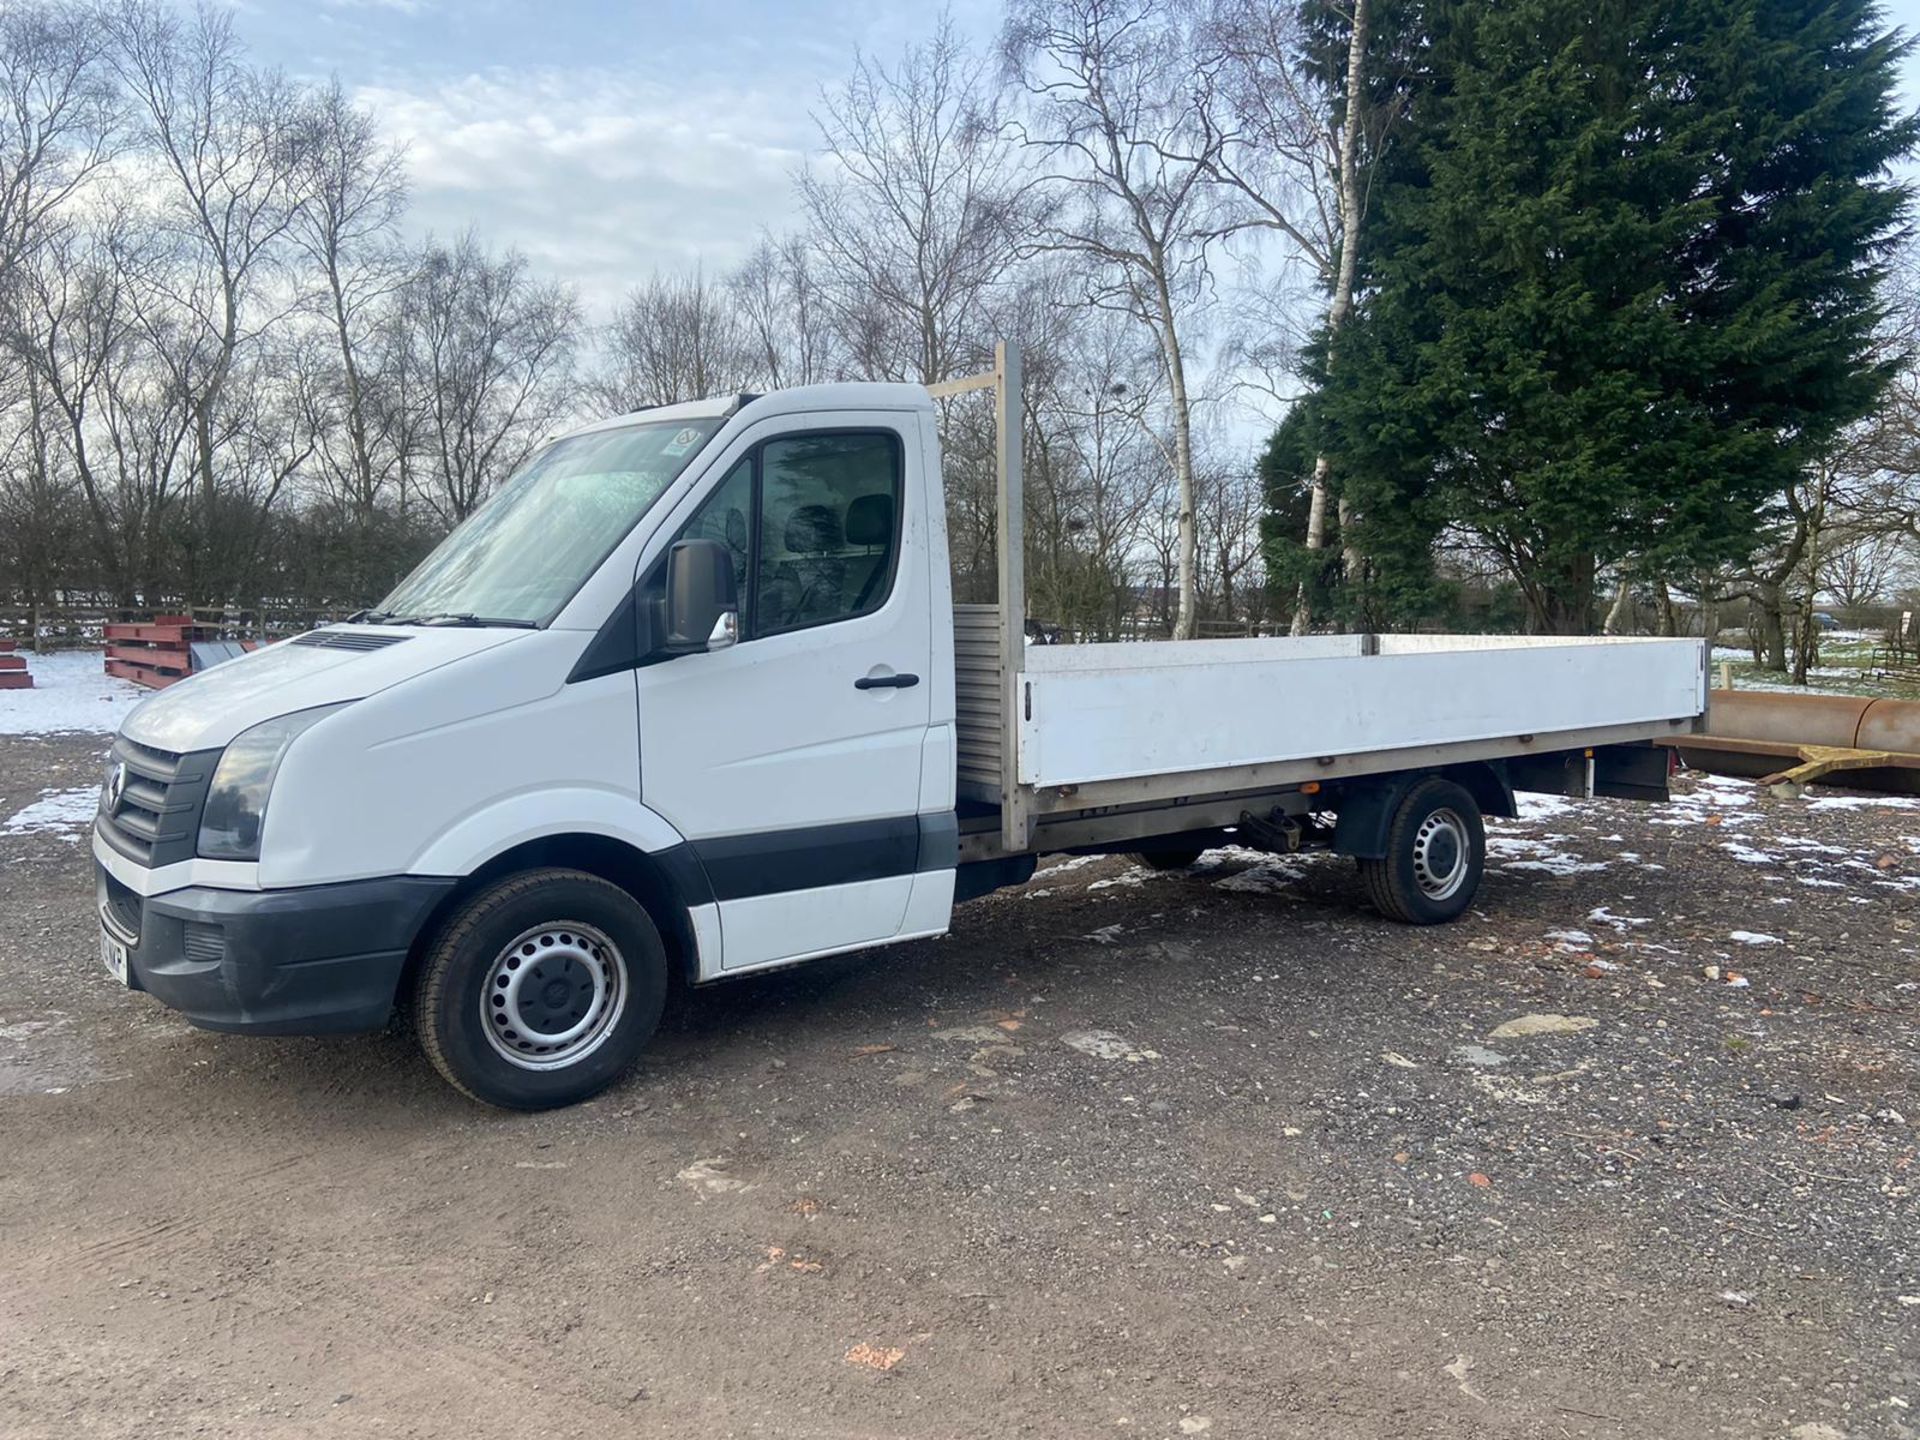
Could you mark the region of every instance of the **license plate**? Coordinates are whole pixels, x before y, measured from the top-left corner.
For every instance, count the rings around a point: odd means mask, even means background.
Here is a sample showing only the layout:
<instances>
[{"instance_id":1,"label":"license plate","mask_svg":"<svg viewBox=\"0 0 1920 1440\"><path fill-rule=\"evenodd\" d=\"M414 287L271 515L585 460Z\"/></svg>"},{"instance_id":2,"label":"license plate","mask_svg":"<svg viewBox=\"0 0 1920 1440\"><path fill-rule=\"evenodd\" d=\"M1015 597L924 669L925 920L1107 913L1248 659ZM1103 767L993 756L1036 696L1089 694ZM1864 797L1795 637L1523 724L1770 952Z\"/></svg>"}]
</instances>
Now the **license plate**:
<instances>
[{"instance_id":1,"label":"license plate","mask_svg":"<svg viewBox=\"0 0 1920 1440\"><path fill-rule=\"evenodd\" d=\"M103 965L111 975L123 985L130 985L128 948L103 929L100 938L100 952Z\"/></svg>"}]
</instances>

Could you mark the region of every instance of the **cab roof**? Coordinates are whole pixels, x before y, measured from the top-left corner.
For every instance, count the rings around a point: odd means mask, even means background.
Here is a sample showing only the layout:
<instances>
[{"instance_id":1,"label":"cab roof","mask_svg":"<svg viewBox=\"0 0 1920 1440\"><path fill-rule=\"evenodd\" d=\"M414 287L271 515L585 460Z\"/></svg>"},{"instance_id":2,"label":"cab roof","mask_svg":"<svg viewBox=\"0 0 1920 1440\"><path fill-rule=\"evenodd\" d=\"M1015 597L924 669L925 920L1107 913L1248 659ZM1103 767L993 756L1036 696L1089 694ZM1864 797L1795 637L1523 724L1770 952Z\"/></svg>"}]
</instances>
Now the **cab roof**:
<instances>
[{"instance_id":1,"label":"cab roof","mask_svg":"<svg viewBox=\"0 0 1920 1440\"><path fill-rule=\"evenodd\" d=\"M784 414L832 410L865 409L931 411L934 403L925 388L916 384L885 382L845 382L792 387L762 394L740 393L647 408L594 422L563 432L562 438L639 424L726 418L739 414L753 420Z\"/></svg>"}]
</instances>

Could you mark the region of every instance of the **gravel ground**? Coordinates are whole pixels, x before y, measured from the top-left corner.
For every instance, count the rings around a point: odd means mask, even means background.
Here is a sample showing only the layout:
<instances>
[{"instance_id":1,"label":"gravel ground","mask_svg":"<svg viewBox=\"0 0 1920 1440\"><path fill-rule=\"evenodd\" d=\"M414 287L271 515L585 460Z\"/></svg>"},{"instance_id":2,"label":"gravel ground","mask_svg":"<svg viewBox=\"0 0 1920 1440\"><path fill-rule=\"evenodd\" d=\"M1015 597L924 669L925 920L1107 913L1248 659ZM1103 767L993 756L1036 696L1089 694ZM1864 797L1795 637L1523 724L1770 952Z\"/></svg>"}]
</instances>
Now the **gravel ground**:
<instances>
[{"instance_id":1,"label":"gravel ground","mask_svg":"<svg viewBox=\"0 0 1920 1440\"><path fill-rule=\"evenodd\" d=\"M342 1041L254 1040L198 1033L99 971L82 821L102 745L88 737L0 737L0 1426L5 1436L603 1435L841 1437L1913 1436L1920 1431L1920 1242L1913 1161L1920 1144L1920 806L1829 792L1785 802L1733 781L1693 780L1673 807L1545 803L1496 828L1489 880L1471 917L1432 931L1391 926L1367 911L1349 864L1216 850L1191 871L1161 877L1117 859L1047 862L1030 885L963 908L954 935L685 996L641 1070L596 1103L544 1117L491 1114L458 1099L397 1034Z\"/></svg>"}]
</instances>

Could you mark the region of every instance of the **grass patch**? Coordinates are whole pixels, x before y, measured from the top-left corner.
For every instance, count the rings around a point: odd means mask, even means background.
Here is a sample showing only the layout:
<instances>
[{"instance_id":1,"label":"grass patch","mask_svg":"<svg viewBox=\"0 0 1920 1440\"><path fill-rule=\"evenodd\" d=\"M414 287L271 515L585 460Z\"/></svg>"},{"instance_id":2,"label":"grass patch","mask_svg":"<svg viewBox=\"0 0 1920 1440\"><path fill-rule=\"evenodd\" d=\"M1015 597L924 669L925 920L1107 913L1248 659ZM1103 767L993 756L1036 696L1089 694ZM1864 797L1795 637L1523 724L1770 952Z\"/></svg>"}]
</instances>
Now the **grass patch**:
<instances>
[{"instance_id":1,"label":"grass patch","mask_svg":"<svg viewBox=\"0 0 1920 1440\"><path fill-rule=\"evenodd\" d=\"M1881 645L1880 637L1869 632L1839 631L1822 636L1817 663L1810 671L1807 687L1793 686L1787 673L1766 670L1754 664L1750 651L1726 644L1733 632L1723 632L1722 643L1715 647L1711 663L1713 685L1720 686L1723 662L1730 668L1734 689L1854 695L1871 698L1920 699L1920 685L1874 674L1872 666L1874 655Z\"/></svg>"}]
</instances>

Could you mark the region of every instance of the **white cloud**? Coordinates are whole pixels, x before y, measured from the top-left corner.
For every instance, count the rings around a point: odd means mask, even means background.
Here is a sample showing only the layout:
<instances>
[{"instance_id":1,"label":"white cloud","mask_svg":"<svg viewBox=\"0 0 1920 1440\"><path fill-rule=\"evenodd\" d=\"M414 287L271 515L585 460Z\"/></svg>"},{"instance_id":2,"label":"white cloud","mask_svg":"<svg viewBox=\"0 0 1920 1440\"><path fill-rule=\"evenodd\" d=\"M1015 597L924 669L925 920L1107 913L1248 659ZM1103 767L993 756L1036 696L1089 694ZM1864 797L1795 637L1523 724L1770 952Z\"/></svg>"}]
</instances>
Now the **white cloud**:
<instances>
[{"instance_id":1,"label":"white cloud","mask_svg":"<svg viewBox=\"0 0 1920 1440\"><path fill-rule=\"evenodd\" d=\"M547 69L522 72L496 70L443 81L365 86L355 94L393 138L406 144L412 189L411 226L447 236L473 224L490 245L516 245L545 273L575 281L591 310L602 312L653 267L724 269L746 254L763 224L779 228L793 216L791 177L812 135L804 100L702 84L680 94L604 71Z\"/></svg>"},{"instance_id":2,"label":"white cloud","mask_svg":"<svg viewBox=\"0 0 1920 1440\"><path fill-rule=\"evenodd\" d=\"M429 0L320 0L322 7L331 10L385 10L408 16L418 15L431 8Z\"/></svg>"}]
</instances>

